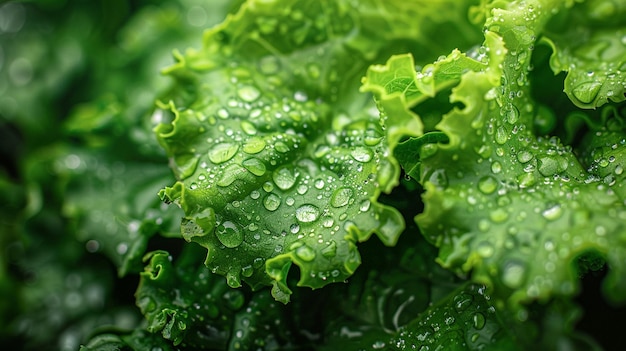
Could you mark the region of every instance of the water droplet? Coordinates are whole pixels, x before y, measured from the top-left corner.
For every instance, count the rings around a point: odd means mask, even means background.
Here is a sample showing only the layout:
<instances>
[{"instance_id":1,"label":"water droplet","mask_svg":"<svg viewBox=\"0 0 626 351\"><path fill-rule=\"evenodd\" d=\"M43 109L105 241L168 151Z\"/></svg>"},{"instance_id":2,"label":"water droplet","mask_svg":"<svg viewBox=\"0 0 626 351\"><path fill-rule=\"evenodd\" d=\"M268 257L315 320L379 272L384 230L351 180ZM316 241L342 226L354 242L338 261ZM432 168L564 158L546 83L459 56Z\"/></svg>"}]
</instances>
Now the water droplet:
<instances>
[{"instance_id":1,"label":"water droplet","mask_svg":"<svg viewBox=\"0 0 626 351\"><path fill-rule=\"evenodd\" d=\"M286 153L290 150L288 145L281 141L277 141L274 145L274 148L277 152L282 153Z\"/></svg>"},{"instance_id":2,"label":"water droplet","mask_svg":"<svg viewBox=\"0 0 626 351\"><path fill-rule=\"evenodd\" d=\"M222 187L226 187L232 184L239 176L239 175L248 172L244 168L236 164L230 164L222 170L222 174L216 184Z\"/></svg>"},{"instance_id":3,"label":"water droplet","mask_svg":"<svg viewBox=\"0 0 626 351\"><path fill-rule=\"evenodd\" d=\"M378 144L382 139L382 138L379 132L373 129L368 129L365 131L364 140L364 144L368 146L374 146Z\"/></svg>"},{"instance_id":4,"label":"water droplet","mask_svg":"<svg viewBox=\"0 0 626 351\"><path fill-rule=\"evenodd\" d=\"M227 161L231 159L237 152L239 148L239 145L230 143L221 143L214 146L208 153L208 157L211 162L215 164L219 164Z\"/></svg>"},{"instance_id":5,"label":"water droplet","mask_svg":"<svg viewBox=\"0 0 626 351\"><path fill-rule=\"evenodd\" d=\"M497 174L501 172L502 170L502 166L500 162L496 161L494 161L491 165L491 169L492 173Z\"/></svg>"},{"instance_id":6,"label":"water droplet","mask_svg":"<svg viewBox=\"0 0 626 351\"><path fill-rule=\"evenodd\" d=\"M324 257L331 258L336 256L337 245L336 244L334 240L331 240L329 244L324 248L321 251L321 252Z\"/></svg>"},{"instance_id":7,"label":"water droplet","mask_svg":"<svg viewBox=\"0 0 626 351\"><path fill-rule=\"evenodd\" d=\"M280 206L281 202L280 197L279 197L275 194L271 193L265 198L263 203L265 208L269 211L274 211Z\"/></svg>"},{"instance_id":8,"label":"water droplet","mask_svg":"<svg viewBox=\"0 0 626 351\"><path fill-rule=\"evenodd\" d=\"M349 188L345 187L337 189L336 189L334 193L332 195L330 203L331 203L331 206L338 208L348 205L349 202L353 194L353 190Z\"/></svg>"},{"instance_id":9,"label":"water droplet","mask_svg":"<svg viewBox=\"0 0 626 351\"><path fill-rule=\"evenodd\" d=\"M512 289L518 288L522 285L524 281L525 269L524 265L520 262L516 261L510 261L504 265L504 268L501 277L503 284Z\"/></svg>"},{"instance_id":10,"label":"water droplet","mask_svg":"<svg viewBox=\"0 0 626 351\"><path fill-rule=\"evenodd\" d=\"M253 174L257 176L261 176L265 174L266 170L266 166L263 162L256 158L248 158L242 162L242 165L249 171Z\"/></svg>"},{"instance_id":11,"label":"water droplet","mask_svg":"<svg viewBox=\"0 0 626 351\"><path fill-rule=\"evenodd\" d=\"M296 209L296 218L301 222L306 223L315 221L319 218L320 211L316 206L309 204L305 204Z\"/></svg>"},{"instance_id":12,"label":"water droplet","mask_svg":"<svg viewBox=\"0 0 626 351\"><path fill-rule=\"evenodd\" d=\"M240 87L237 92L237 94L243 101L248 102L252 102L256 100L260 97L261 94L259 90L255 87L251 85L247 85Z\"/></svg>"},{"instance_id":13,"label":"water droplet","mask_svg":"<svg viewBox=\"0 0 626 351\"><path fill-rule=\"evenodd\" d=\"M215 233L219 241L225 246L229 248L233 248L239 246L243 241L243 234L236 224L230 221L226 221L219 224L216 228Z\"/></svg>"},{"instance_id":14,"label":"water droplet","mask_svg":"<svg viewBox=\"0 0 626 351\"><path fill-rule=\"evenodd\" d=\"M473 325L476 329L480 330L484 327L486 323L486 319L484 315L482 313L478 312L472 316Z\"/></svg>"},{"instance_id":15,"label":"water droplet","mask_svg":"<svg viewBox=\"0 0 626 351\"><path fill-rule=\"evenodd\" d=\"M243 151L249 154L255 154L261 152L266 146L266 142L262 139L258 137L252 137L245 142L243 146Z\"/></svg>"},{"instance_id":16,"label":"water droplet","mask_svg":"<svg viewBox=\"0 0 626 351\"><path fill-rule=\"evenodd\" d=\"M217 111L217 116L222 119L225 119L229 117L229 113L226 109L222 108Z\"/></svg>"},{"instance_id":17,"label":"water droplet","mask_svg":"<svg viewBox=\"0 0 626 351\"><path fill-rule=\"evenodd\" d=\"M271 55L272 56L267 56L261 59L259 65L260 63L260 70L263 74L268 75L272 75L278 72L280 68L280 63L278 57Z\"/></svg>"},{"instance_id":18,"label":"water droplet","mask_svg":"<svg viewBox=\"0 0 626 351\"><path fill-rule=\"evenodd\" d=\"M314 250L308 246L304 245L302 245L296 249L296 256L297 256L304 261L309 262L315 259L316 255Z\"/></svg>"},{"instance_id":19,"label":"water droplet","mask_svg":"<svg viewBox=\"0 0 626 351\"><path fill-rule=\"evenodd\" d=\"M526 150L521 150L521 151L517 153L517 160L521 163L526 163L532 160L534 156L533 155L532 153Z\"/></svg>"},{"instance_id":20,"label":"water droplet","mask_svg":"<svg viewBox=\"0 0 626 351\"><path fill-rule=\"evenodd\" d=\"M533 186L536 182L536 178L533 173L523 173L517 177L518 184L520 188L527 188Z\"/></svg>"},{"instance_id":21,"label":"water droplet","mask_svg":"<svg viewBox=\"0 0 626 351\"><path fill-rule=\"evenodd\" d=\"M373 343L372 346L373 349L381 349L385 348L386 345L385 342L381 341L377 341Z\"/></svg>"},{"instance_id":22,"label":"water droplet","mask_svg":"<svg viewBox=\"0 0 626 351\"><path fill-rule=\"evenodd\" d=\"M490 212L490 218L493 222L498 223L505 222L508 218L508 214L504 208L499 208Z\"/></svg>"},{"instance_id":23,"label":"water droplet","mask_svg":"<svg viewBox=\"0 0 626 351\"><path fill-rule=\"evenodd\" d=\"M334 220L331 216L327 216L323 218L322 224L325 228L329 228L333 226L334 222Z\"/></svg>"},{"instance_id":24,"label":"water droplet","mask_svg":"<svg viewBox=\"0 0 626 351\"><path fill-rule=\"evenodd\" d=\"M123 255L127 253L128 249L129 248L127 243L120 243L116 246L116 250L119 255Z\"/></svg>"},{"instance_id":25,"label":"water droplet","mask_svg":"<svg viewBox=\"0 0 626 351\"><path fill-rule=\"evenodd\" d=\"M298 101L299 102L305 102L308 100L308 96L304 92L300 91L296 91L294 94L294 100Z\"/></svg>"},{"instance_id":26,"label":"water droplet","mask_svg":"<svg viewBox=\"0 0 626 351\"><path fill-rule=\"evenodd\" d=\"M369 162L372 158L372 153L369 149L362 147L358 147L351 151L351 156L356 160L364 163Z\"/></svg>"},{"instance_id":27,"label":"water droplet","mask_svg":"<svg viewBox=\"0 0 626 351\"><path fill-rule=\"evenodd\" d=\"M364 212L368 211L371 205L371 204L370 200L365 200L363 201L362 201L359 207L360 211Z\"/></svg>"},{"instance_id":28,"label":"water droplet","mask_svg":"<svg viewBox=\"0 0 626 351\"><path fill-rule=\"evenodd\" d=\"M253 190L250 195L251 198L255 200L259 198L260 196L260 192L256 190Z\"/></svg>"},{"instance_id":29,"label":"water droplet","mask_svg":"<svg viewBox=\"0 0 626 351\"><path fill-rule=\"evenodd\" d=\"M490 194L497 190L498 184L497 180L493 177L489 176L484 176L486 177L481 178L478 183L478 190L485 194Z\"/></svg>"},{"instance_id":30,"label":"water droplet","mask_svg":"<svg viewBox=\"0 0 626 351\"><path fill-rule=\"evenodd\" d=\"M505 143L508 139L508 134L505 128L501 126L496 129L495 140L497 143L501 145Z\"/></svg>"},{"instance_id":31,"label":"water droplet","mask_svg":"<svg viewBox=\"0 0 626 351\"><path fill-rule=\"evenodd\" d=\"M504 116L506 119L510 124L514 124L518 121L520 113L516 106L511 104L508 108L504 109Z\"/></svg>"},{"instance_id":32,"label":"water droplet","mask_svg":"<svg viewBox=\"0 0 626 351\"><path fill-rule=\"evenodd\" d=\"M255 135L257 132L255 125L248 121L243 120L240 125L243 132L249 135Z\"/></svg>"},{"instance_id":33,"label":"water droplet","mask_svg":"<svg viewBox=\"0 0 626 351\"><path fill-rule=\"evenodd\" d=\"M293 223L295 224L290 225L290 232L294 234L298 233L300 231L300 227L297 223Z\"/></svg>"},{"instance_id":34,"label":"water droplet","mask_svg":"<svg viewBox=\"0 0 626 351\"><path fill-rule=\"evenodd\" d=\"M242 267L241 273L243 277L248 277L252 276L253 272L253 268L251 265L247 265L247 266Z\"/></svg>"},{"instance_id":35,"label":"water droplet","mask_svg":"<svg viewBox=\"0 0 626 351\"><path fill-rule=\"evenodd\" d=\"M446 325L451 325L455 322L455 318L451 316L447 316L449 317L446 317L444 321Z\"/></svg>"},{"instance_id":36,"label":"water droplet","mask_svg":"<svg viewBox=\"0 0 626 351\"><path fill-rule=\"evenodd\" d=\"M448 184L448 180L445 169L439 169L434 171L431 175L428 180L436 186L441 188L445 188Z\"/></svg>"},{"instance_id":37,"label":"water droplet","mask_svg":"<svg viewBox=\"0 0 626 351\"><path fill-rule=\"evenodd\" d=\"M314 185L316 189L320 189L321 190L325 185L325 183L323 179L317 179L316 181L315 179Z\"/></svg>"},{"instance_id":38,"label":"water droplet","mask_svg":"<svg viewBox=\"0 0 626 351\"><path fill-rule=\"evenodd\" d=\"M304 184L300 184L299 186L298 184L297 190L296 188L298 194L303 195L308 191L308 186Z\"/></svg>"},{"instance_id":39,"label":"water droplet","mask_svg":"<svg viewBox=\"0 0 626 351\"><path fill-rule=\"evenodd\" d=\"M493 255L495 251L494 246L490 242L484 241L477 246L477 252L480 256L484 258L488 258L492 256Z\"/></svg>"},{"instance_id":40,"label":"water droplet","mask_svg":"<svg viewBox=\"0 0 626 351\"><path fill-rule=\"evenodd\" d=\"M562 214L562 209L560 205L555 205L543 211L542 214L543 217L549 220L555 220L559 218Z\"/></svg>"},{"instance_id":41,"label":"water droplet","mask_svg":"<svg viewBox=\"0 0 626 351\"><path fill-rule=\"evenodd\" d=\"M281 167L274 172L272 176L273 180L277 187L283 190L288 190L294 185L296 181L296 177L291 169L287 167Z\"/></svg>"},{"instance_id":42,"label":"water droplet","mask_svg":"<svg viewBox=\"0 0 626 351\"><path fill-rule=\"evenodd\" d=\"M544 176L551 176L557 173L558 171L558 162L555 157L545 156L538 159L538 169L540 173Z\"/></svg>"},{"instance_id":43,"label":"water droplet","mask_svg":"<svg viewBox=\"0 0 626 351\"><path fill-rule=\"evenodd\" d=\"M461 294L455 296L453 300L455 305L455 309L460 313L467 309L472 303L473 301L473 296L469 294L465 293L459 293Z\"/></svg>"},{"instance_id":44,"label":"water droplet","mask_svg":"<svg viewBox=\"0 0 626 351\"><path fill-rule=\"evenodd\" d=\"M592 103L597 96L600 90L602 83L595 81L590 82L586 82L579 85L573 88L572 91L574 97L584 104Z\"/></svg>"}]
</instances>

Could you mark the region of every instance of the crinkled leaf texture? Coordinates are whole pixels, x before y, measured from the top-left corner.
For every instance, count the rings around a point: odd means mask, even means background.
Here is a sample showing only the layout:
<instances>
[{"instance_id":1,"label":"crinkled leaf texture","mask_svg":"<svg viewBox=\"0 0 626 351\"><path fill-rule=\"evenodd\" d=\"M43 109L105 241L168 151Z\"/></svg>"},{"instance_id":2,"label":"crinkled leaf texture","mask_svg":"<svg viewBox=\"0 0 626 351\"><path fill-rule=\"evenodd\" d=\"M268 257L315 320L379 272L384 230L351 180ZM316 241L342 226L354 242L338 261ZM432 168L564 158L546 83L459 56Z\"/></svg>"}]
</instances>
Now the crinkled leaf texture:
<instances>
[{"instance_id":1,"label":"crinkled leaf texture","mask_svg":"<svg viewBox=\"0 0 626 351\"><path fill-rule=\"evenodd\" d=\"M372 1L359 2L250 1L222 24L206 33L202 50L177 55L178 63L166 71L180 82L171 97L162 106L174 115L173 120L156 127L158 138L170 157L172 167L178 179L177 183L161 191L161 197L182 207L185 213L181 232L186 240L197 242L208 249L206 264L215 272L226 276L230 286L238 287L243 279L254 288L272 284L274 298L287 303L291 291L285 280L293 263L301 269L298 285L319 288L331 282L344 282L355 270L361 261L356 244L369 238L373 232L387 245L394 245L404 226L403 219L396 210L376 202L380 193L390 191L398 182L399 167L389 154L389 147L373 102L368 95L359 93L360 78L370 64L394 51L404 52L419 42L431 42L434 53L442 43L433 43L431 35L440 23L456 20L465 11L453 11L450 18L434 14L445 4L408 4L402 1ZM460 2L452 7L466 8L468 4ZM475 32L463 31L466 38Z\"/></svg>"},{"instance_id":2,"label":"crinkled leaf texture","mask_svg":"<svg viewBox=\"0 0 626 351\"><path fill-rule=\"evenodd\" d=\"M400 145L393 150L405 169L424 186L425 211L415 218L425 237L441 248L438 259L444 266L463 272L471 272L474 281L487 284L496 300L513 308L521 320L528 316L520 303L557 296L570 296L577 291L579 282L575 267L578 258L589 253L597 254L606 259L611 272L605 281L606 296L614 301L626 301L626 209L623 193L623 157L617 157L626 152L624 129L601 126L587 137L586 145L595 145L586 150L576 150L589 155L586 162L578 158L571 146L563 145L557 138L535 135L532 122L546 111L536 108L530 96L531 84L541 84L540 80L529 82L529 68L533 47L545 24L554 13L572 10L563 3L551 1L527 1L523 3L495 2L485 8L485 40L482 46L464 55L456 51L415 73L411 56L393 56L385 66L372 66L365 80L363 90L374 92L388 125L390 146L408 135L411 139L401 142L413 144L413 148ZM413 119L421 120L414 110L428 96L447 94L454 107L439 111L441 119L431 132L403 128ZM615 117L607 120L608 125L620 125L624 118ZM435 90L431 92L424 88L424 84L434 81ZM446 139L442 140L432 133L445 133Z\"/></svg>"},{"instance_id":3,"label":"crinkled leaf texture","mask_svg":"<svg viewBox=\"0 0 626 351\"><path fill-rule=\"evenodd\" d=\"M551 20L541 41L548 44L554 50L550 60L550 65L555 74L564 71L568 72L566 77L564 90L575 105L582 108L595 108L610 101L617 102L626 100L626 1L620 0L608 1L594 0L585 2L576 6L570 11L564 11Z\"/></svg>"},{"instance_id":4,"label":"crinkled leaf texture","mask_svg":"<svg viewBox=\"0 0 626 351\"><path fill-rule=\"evenodd\" d=\"M282 324L288 319L284 314L283 305L274 300L268 290L256 292L251 297L240 290L230 288L222 278L210 272L201 262L204 249L194 245L186 248L174 263L168 252L162 251L151 252L144 258L149 262L145 271L141 273L141 279L136 294L137 304L147 320L147 331L160 334L174 345L190 349L218 349L222 350L255 349L267 345L269 349L285 346L288 341L289 330Z\"/></svg>"}]
</instances>

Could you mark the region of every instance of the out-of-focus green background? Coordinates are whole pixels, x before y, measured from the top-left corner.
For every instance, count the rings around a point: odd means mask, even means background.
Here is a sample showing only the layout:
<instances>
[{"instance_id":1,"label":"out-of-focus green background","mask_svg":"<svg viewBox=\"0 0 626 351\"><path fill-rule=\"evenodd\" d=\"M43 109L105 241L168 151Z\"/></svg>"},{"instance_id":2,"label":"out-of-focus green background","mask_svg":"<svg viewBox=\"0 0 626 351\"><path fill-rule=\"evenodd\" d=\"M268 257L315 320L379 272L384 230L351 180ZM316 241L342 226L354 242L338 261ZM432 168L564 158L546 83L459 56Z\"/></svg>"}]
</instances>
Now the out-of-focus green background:
<instances>
[{"instance_id":1,"label":"out-of-focus green background","mask_svg":"<svg viewBox=\"0 0 626 351\"><path fill-rule=\"evenodd\" d=\"M172 50L201 46L202 31L225 19L226 14L235 10L241 1L216 0L34 0L0 2L0 195L0 343L10 349L37 350L77 350L95 332L111 326L133 329L143 320L133 300L138 277L126 273L141 270L141 259L132 255L148 245L145 239L127 242L127 229L141 230L143 239L157 232L177 235L177 220L163 219L156 191L172 180L165 156L150 131L155 99L167 89L170 80L160 75L160 70L173 62Z\"/></svg>"}]
</instances>

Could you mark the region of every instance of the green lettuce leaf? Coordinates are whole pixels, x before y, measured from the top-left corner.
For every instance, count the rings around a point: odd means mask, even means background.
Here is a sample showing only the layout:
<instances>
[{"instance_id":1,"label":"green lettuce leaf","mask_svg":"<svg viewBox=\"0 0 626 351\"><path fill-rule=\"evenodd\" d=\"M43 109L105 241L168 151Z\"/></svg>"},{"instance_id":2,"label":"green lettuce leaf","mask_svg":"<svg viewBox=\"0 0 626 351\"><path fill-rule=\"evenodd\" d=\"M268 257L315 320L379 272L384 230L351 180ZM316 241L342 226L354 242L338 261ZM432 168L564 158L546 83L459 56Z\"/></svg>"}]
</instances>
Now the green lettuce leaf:
<instances>
[{"instance_id":1,"label":"green lettuce leaf","mask_svg":"<svg viewBox=\"0 0 626 351\"><path fill-rule=\"evenodd\" d=\"M165 71L180 83L169 99L160 105L171 118L154 129L168 155L178 182L159 193L165 201L177 203L185 212L182 228L183 238L199 243L208 249L207 264L213 271L226 276L230 286L237 287L244 280L254 288L272 284L275 298L287 302L291 291L286 284L286 277L293 262L301 269L298 285L319 288L331 282L342 282L354 272L361 260L355 243L366 240L375 232L386 245L394 245L404 225L397 211L376 202L380 192L387 192L397 184L400 169L388 156L388 146L371 100L357 91L361 74L385 50L406 51L406 43L414 33L419 40L433 42L430 35L438 23L450 21L467 9L467 3L457 3L453 17L427 16L450 4L433 5L366 1L357 6L346 1L324 3L251 1L223 23L205 34L203 48L177 55L178 63ZM425 19L419 26L413 15ZM450 28L458 30L466 20ZM465 37L472 37L476 31L469 31ZM429 9L421 14L420 5ZM388 30L380 31L375 23ZM414 31L408 36L407 27Z\"/></svg>"},{"instance_id":2,"label":"green lettuce leaf","mask_svg":"<svg viewBox=\"0 0 626 351\"><path fill-rule=\"evenodd\" d=\"M470 51L465 55L455 52L427 67L429 75L409 70L414 66L411 56L392 57L385 66L372 66L364 82L363 90L375 92L390 133L389 140L403 140L408 134L410 147L399 146L393 151L403 165L424 187L425 211L415 218L424 235L440 248L438 261L445 266L470 275L474 281L486 284L499 307L510 306L521 321L529 315L521 304L536 300L546 301L553 296L572 296L579 288L576 264L579 257L596 253L605 259L611 269L604 288L608 298L622 301L626 296L624 288L625 226L626 211L621 186L615 182L602 180L611 172L621 173L622 166L614 156L612 166L600 177L596 157L586 168L570 145L563 145L557 138L535 135L534 122L545 113L558 113L535 107L530 95L533 84L542 84L529 79L534 46L546 23L556 13L569 11L572 4L549 1L503 2L484 3L485 39L483 46ZM433 131L407 130L395 122L420 117L418 104L422 103L423 81L444 80L434 92L448 97L454 105L442 113ZM623 130L609 132L604 128L598 135L591 136L588 144L603 148L615 148L614 153L623 153ZM465 66L457 75L445 75L457 62ZM445 133L446 141L431 133ZM396 84L398 77L406 77L402 84ZM475 63L463 64L470 57ZM453 86L451 90L444 89L445 85Z\"/></svg>"},{"instance_id":3,"label":"green lettuce leaf","mask_svg":"<svg viewBox=\"0 0 626 351\"><path fill-rule=\"evenodd\" d=\"M610 1L601 1L595 0L582 3L567 11L562 12L553 18L548 25L540 42L549 45L553 51L550 61L550 66L555 74L563 71L567 72L564 90L572 102L577 106L583 108L595 108L610 101L617 102L626 100L626 51L626 2L622 0Z\"/></svg>"},{"instance_id":4,"label":"green lettuce leaf","mask_svg":"<svg viewBox=\"0 0 626 351\"><path fill-rule=\"evenodd\" d=\"M251 295L239 289L231 289L225 281L201 264L204 250L194 244L187 246L176 261L165 251L152 252L145 257L149 264L141 275L140 283L136 293L137 304L147 319L147 331L160 334L174 345L184 348L220 350L260 349L273 349L289 344L289 330L282 324L286 319L284 306L273 299L267 289Z\"/></svg>"}]
</instances>

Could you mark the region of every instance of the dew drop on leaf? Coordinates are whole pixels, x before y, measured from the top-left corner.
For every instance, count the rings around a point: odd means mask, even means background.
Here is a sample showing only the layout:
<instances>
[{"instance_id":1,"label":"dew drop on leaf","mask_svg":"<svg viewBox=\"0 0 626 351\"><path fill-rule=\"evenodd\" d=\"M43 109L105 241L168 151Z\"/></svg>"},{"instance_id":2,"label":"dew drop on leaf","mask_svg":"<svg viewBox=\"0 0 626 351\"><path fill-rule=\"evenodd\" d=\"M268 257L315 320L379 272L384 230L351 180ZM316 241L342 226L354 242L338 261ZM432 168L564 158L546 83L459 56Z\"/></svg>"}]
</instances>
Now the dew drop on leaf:
<instances>
[{"instance_id":1,"label":"dew drop on leaf","mask_svg":"<svg viewBox=\"0 0 626 351\"><path fill-rule=\"evenodd\" d=\"M496 142L501 145L505 143L508 139L508 137L506 129L503 127L499 127L496 129L495 140Z\"/></svg>"},{"instance_id":2,"label":"dew drop on leaf","mask_svg":"<svg viewBox=\"0 0 626 351\"><path fill-rule=\"evenodd\" d=\"M248 277L252 276L253 272L253 268L251 265L247 265L249 266L242 267L241 273L243 277Z\"/></svg>"},{"instance_id":3,"label":"dew drop on leaf","mask_svg":"<svg viewBox=\"0 0 626 351\"><path fill-rule=\"evenodd\" d=\"M239 145L230 143L221 143L216 145L208 152L208 156L210 161L215 164L219 164L227 161L231 159L237 152L239 148Z\"/></svg>"},{"instance_id":4,"label":"dew drop on leaf","mask_svg":"<svg viewBox=\"0 0 626 351\"><path fill-rule=\"evenodd\" d=\"M494 161L491 165L491 169L492 173L497 174L501 172L502 170L502 166L500 162L496 161Z\"/></svg>"},{"instance_id":5,"label":"dew drop on leaf","mask_svg":"<svg viewBox=\"0 0 626 351\"><path fill-rule=\"evenodd\" d=\"M255 154L261 152L266 146L266 142L262 139L258 137L254 137L249 139L244 143L243 147L243 151L246 153L251 154Z\"/></svg>"},{"instance_id":6,"label":"dew drop on leaf","mask_svg":"<svg viewBox=\"0 0 626 351\"><path fill-rule=\"evenodd\" d=\"M265 174L266 170L266 166L263 162L256 158L248 158L242 162L242 165L249 171L253 174L257 176L261 176Z\"/></svg>"},{"instance_id":7,"label":"dew drop on leaf","mask_svg":"<svg viewBox=\"0 0 626 351\"><path fill-rule=\"evenodd\" d=\"M515 289L520 287L524 281L525 269L524 265L520 262L514 261L510 261L504 265L504 267L501 278L503 283L508 287L512 289Z\"/></svg>"},{"instance_id":8,"label":"dew drop on leaf","mask_svg":"<svg viewBox=\"0 0 626 351\"><path fill-rule=\"evenodd\" d=\"M230 221L226 221L219 224L216 228L215 233L219 241L225 246L229 248L233 248L239 246L243 241L243 234L236 224Z\"/></svg>"},{"instance_id":9,"label":"dew drop on leaf","mask_svg":"<svg viewBox=\"0 0 626 351\"><path fill-rule=\"evenodd\" d=\"M361 202L360 207L359 206L360 211L364 212L368 211L371 205L371 204L370 200L365 200Z\"/></svg>"},{"instance_id":10,"label":"dew drop on leaf","mask_svg":"<svg viewBox=\"0 0 626 351\"><path fill-rule=\"evenodd\" d=\"M508 214L505 209L501 208L499 208L490 212L490 218L493 222L497 223L501 223L507 220L508 218Z\"/></svg>"},{"instance_id":11,"label":"dew drop on leaf","mask_svg":"<svg viewBox=\"0 0 626 351\"><path fill-rule=\"evenodd\" d=\"M331 203L331 206L338 208L348 205L349 202L353 194L353 190L349 188L345 187L341 187L343 188L336 189L332 195L330 203Z\"/></svg>"},{"instance_id":12,"label":"dew drop on leaf","mask_svg":"<svg viewBox=\"0 0 626 351\"><path fill-rule=\"evenodd\" d=\"M274 148L277 152L282 153L286 153L290 150L288 145L281 141L279 141L274 144Z\"/></svg>"},{"instance_id":13,"label":"dew drop on leaf","mask_svg":"<svg viewBox=\"0 0 626 351\"><path fill-rule=\"evenodd\" d=\"M454 304L456 311L460 313L467 309L472 303L473 301L473 296L469 294L462 292L454 297L453 302L454 300Z\"/></svg>"},{"instance_id":14,"label":"dew drop on leaf","mask_svg":"<svg viewBox=\"0 0 626 351\"><path fill-rule=\"evenodd\" d=\"M372 129L369 129L365 131L364 141L365 145L370 146L374 146L381 142L382 137L381 136L376 130Z\"/></svg>"},{"instance_id":15,"label":"dew drop on leaf","mask_svg":"<svg viewBox=\"0 0 626 351\"><path fill-rule=\"evenodd\" d=\"M372 158L372 152L369 150L363 147L358 147L351 151L351 156L357 161L365 163L370 161Z\"/></svg>"},{"instance_id":16,"label":"dew drop on leaf","mask_svg":"<svg viewBox=\"0 0 626 351\"><path fill-rule=\"evenodd\" d=\"M304 184L300 184L296 189L298 194L303 195L308 191L308 186Z\"/></svg>"},{"instance_id":17,"label":"dew drop on leaf","mask_svg":"<svg viewBox=\"0 0 626 351\"><path fill-rule=\"evenodd\" d=\"M335 241L333 240L331 240L329 244L321 250L322 255L327 258L331 258L336 256L337 245Z\"/></svg>"},{"instance_id":18,"label":"dew drop on leaf","mask_svg":"<svg viewBox=\"0 0 626 351\"><path fill-rule=\"evenodd\" d=\"M480 256L484 258L488 258L492 256L494 254L495 250L492 244L486 241L480 243L477 247L477 252Z\"/></svg>"},{"instance_id":19,"label":"dew drop on leaf","mask_svg":"<svg viewBox=\"0 0 626 351\"><path fill-rule=\"evenodd\" d=\"M260 91L255 87L251 85L247 85L240 87L237 92L237 94L243 101L248 102L252 102L256 100L260 97Z\"/></svg>"},{"instance_id":20,"label":"dew drop on leaf","mask_svg":"<svg viewBox=\"0 0 626 351\"><path fill-rule=\"evenodd\" d=\"M244 168L236 164L230 164L223 170L220 178L216 184L222 187L226 187L232 184L238 177L241 173L245 173L246 171Z\"/></svg>"},{"instance_id":21,"label":"dew drop on leaf","mask_svg":"<svg viewBox=\"0 0 626 351\"><path fill-rule=\"evenodd\" d=\"M542 216L548 220L554 220L558 219L561 215L563 211L560 205L556 205L547 209L542 212Z\"/></svg>"},{"instance_id":22,"label":"dew drop on leaf","mask_svg":"<svg viewBox=\"0 0 626 351\"><path fill-rule=\"evenodd\" d=\"M548 156L544 156L546 157L541 157L538 161L538 169L540 173L544 176L551 176L557 173L558 169L558 163L556 159L552 157Z\"/></svg>"},{"instance_id":23,"label":"dew drop on leaf","mask_svg":"<svg viewBox=\"0 0 626 351\"><path fill-rule=\"evenodd\" d=\"M315 179L314 185L316 189L320 189L321 190L325 185L325 183L323 179L317 179L316 181Z\"/></svg>"},{"instance_id":24,"label":"dew drop on leaf","mask_svg":"<svg viewBox=\"0 0 626 351\"><path fill-rule=\"evenodd\" d=\"M428 180L435 185L439 187L443 188L447 187L448 183L448 180L445 169L438 169L432 173Z\"/></svg>"},{"instance_id":25,"label":"dew drop on leaf","mask_svg":"<svg viewBox=\"0 0 626 351\"><path fill-rule=\"evenodd\" d=\"M259 67L261 72L266 75L270 75L274 74L278 72L280 68L280 63L277 57L273 56L266 56L260 60L260 64Z\"/></svg>"},{"instance_id":26,"label":"dew drop on leaf","mask_svg":"<svg viewBox=\"0 0 626 351\"><path fill-rule=\"evenodd\" d=\"M301 259L304 261L309 262L313 260L314 260L316 255L314 250L308 246L304 245L299 247L296 250L296 255Z\"/></svg>"},{"instance_id":27,"label":"dew drop on leaf","mask_svg":"<svg viewBox=\"0 0 626 351\"><path fill-rule=\"evenodd\" d=\"M595 81L583 83L573 88L572 91L574 97L584 104L592 103L597 96L600 90L602 83Z\"/></svg>"},{"instance_id":28,"label":"dew drop on leaf","mask_svg":"<svg viewBox=\"0 0 626 351\"><path fill-rule=\"evenodd\" d=\"M277 187L283 190L287 190L291 188L295 183L296 177L291 169L287 167L281 167L273 173L273 180Z\"/></svg>"},{"instance_id":29,"label":"dew drop on leaf","mask_svg":"<svg viewBox=\"0 0 626 351\"><path fill-rule=\"evenodd\" d=\"M294 223L290 227L290 232L294 234L298 233L300 231L300 227L299 225Z\"/></svg>"},{"instance_id":30,"label":"dew drop on leaf","mask_svg":"<svg viewBox=\"0 0 626 351\"><path fill-rule=\"evenodd\" d=\"M257 133L257 129L256 128L251 122L247 121L242 121L240 125L241 128L243 132L249 135L254 135Z\"/></svg>"},{"instance_id":31,"label":"dew drop on leaf","mask_svg":"<svg viewBox=\"0 0 626 351\"><path fill-rule=\"evenodd\" d=\"M478 312L476 312L472 317L473 327L479 330L480 330L484 327L486 323L486 319L484 315L482 313Z\"/></svg>"},{"instance_id":32,"label":"dew drop on leaf","mask_svg":"<svg viewBox=\"0 0 626 351\"><path fill-rule=\"evenodd\" d=\"M225 119L229 117L229 114L227 110L223 108L217 111L217 116L220 118Z\"/></svg>"},{"instance_id":33,"label":"dew drop on leaf","mask_svg":"<svg viewBox=\"0 0 626 351\"><path fill-rule=\"evenodd\" d=\"M315 221L319 218L320 210L316 206L309 204L305 204L296 209L296 218L301 222L306 223Z\"/></svg>"},{"instance_id":34,"label":"dew drop on leaf","mask_svg":"<svg viewBox=\"0 0 626 351\"><path fill-rule=\"evenodd\" d=\"M334 219L330 216L325 216L327 217L323 217L322 221L322 225L326 228L330 228L332 227L334 223Z\"/></svg>"},{"instance_id":35,"label":"dew drop on leaf","mask_svg":"<svg viewBox=\"0 0 626 351\"><path fill-rule=\"evenodd\" d=\"M498 184L496 179L493 177L489 176L485 176L480 179L478 183L478 190L484 194L490 194L494 192L497 188Z\"/></svg>"},{"instance_id":36,"label":"dew drop on leaf","mask_svg":"<svg viewBox=\"0 0 626 351\"><path fill-rule=\"evenodd\" d=\"M526 163L532 160L534 156L533 155L532 153L526 150L522 150L517 153L517 160L521 163Z\"/></svg>"},{"instance_id":37,"label":"dew drop on leaf","mask_svg":"<svg viewBox=\"0 0 626 351\"><path fill-rule=\"evenodd\" d=\"M269 211L275 211L280 206L281 202L280 198L275 194L271 193L264 199L263 203L265 208Z\"/></svg>"}]
</instances>

